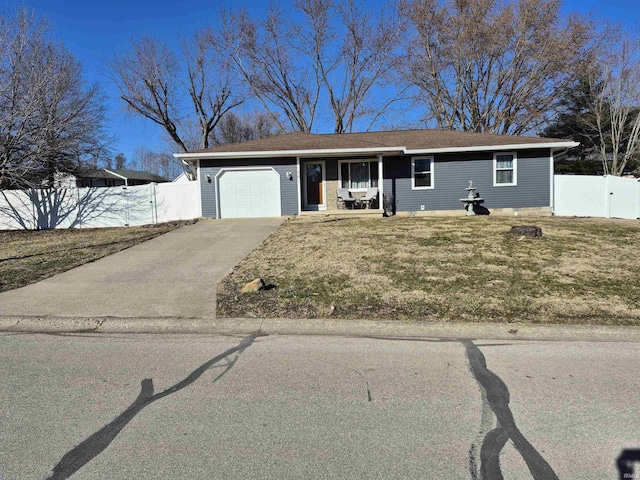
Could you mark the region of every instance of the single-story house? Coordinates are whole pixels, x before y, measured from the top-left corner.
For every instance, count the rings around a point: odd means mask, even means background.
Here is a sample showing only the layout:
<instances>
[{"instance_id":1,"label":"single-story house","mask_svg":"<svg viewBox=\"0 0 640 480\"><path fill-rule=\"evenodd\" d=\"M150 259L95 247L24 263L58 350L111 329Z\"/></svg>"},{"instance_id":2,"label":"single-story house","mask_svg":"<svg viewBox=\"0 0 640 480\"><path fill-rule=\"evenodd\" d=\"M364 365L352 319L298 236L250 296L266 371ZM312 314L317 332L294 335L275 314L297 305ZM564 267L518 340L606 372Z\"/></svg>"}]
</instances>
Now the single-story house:
<instances>
[{"instance_id":1,"label":"single-story house","mask_svg":"<svg viewBox=\"0 0 640 480\"><path fill-rule=\"evenodd\" d=\"M83 187L101 187L124 186L132 186L153 183L160 183L169 182L165 178L149 172L124 169L96 169L89 170L78 176L64 174L55 180L56 188Z\"/></svg>"},{"instance_id":2,"label":"single-story house","mask_svg":"<svg viewBox=\"0 0 640 480\"><path fill-rule=\"evenodd\" d=\"M347 189L356 198L365 194L368 188L377 188L378 200L372 206L379 212L430 214L435 212L464 213L461 198L467 195L465 189L471 180L484 200L484 206L490 211L520 211L527 210L550 213L553 205L554 156L578 145L575 141L546 138L435 130L407 130L342 134L291 133L235 144L226 145L174 155L196 167L203 216L214 218L262 217L303 215L309 212L329 212L338 210L338 189Z\"/></svg>"}]
</instances>

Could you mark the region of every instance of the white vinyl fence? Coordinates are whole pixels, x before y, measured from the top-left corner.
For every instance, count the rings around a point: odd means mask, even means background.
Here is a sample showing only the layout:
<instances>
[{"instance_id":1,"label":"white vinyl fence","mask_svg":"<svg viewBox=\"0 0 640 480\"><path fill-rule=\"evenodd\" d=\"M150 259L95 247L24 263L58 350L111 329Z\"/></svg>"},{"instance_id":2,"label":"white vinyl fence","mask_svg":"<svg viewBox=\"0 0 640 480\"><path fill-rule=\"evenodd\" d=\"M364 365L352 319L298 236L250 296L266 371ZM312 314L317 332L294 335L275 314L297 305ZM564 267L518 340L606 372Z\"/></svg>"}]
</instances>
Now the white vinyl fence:
<instances>
[{"instance_id":1,"label":"white vinyl fence","mask_svg":"<svg viewBox=\"0 0 640 480\"><path fill-rule=\"evenodd\" d=\"M634 219L640 218L640 183L638 179L609 176L586 176L554 175L554 206L553 211L555 215L566 216L587 216L596 217Z\"/></svg>"},{"instance_id":2,"label":"white vinyl fence","mask_svg":"<svg viewBox=\"0 0 640 480\"><path fill-rule=\"evenodd\" d=\"M111 187L46 189L37 189L25 191L13 190L0 190L0 229L86 228L145 225L171 221L192 219L201 216L197 182L176 184L172 183L132 186L125 188L121 186Z\"/></svg>"}]
</instances>

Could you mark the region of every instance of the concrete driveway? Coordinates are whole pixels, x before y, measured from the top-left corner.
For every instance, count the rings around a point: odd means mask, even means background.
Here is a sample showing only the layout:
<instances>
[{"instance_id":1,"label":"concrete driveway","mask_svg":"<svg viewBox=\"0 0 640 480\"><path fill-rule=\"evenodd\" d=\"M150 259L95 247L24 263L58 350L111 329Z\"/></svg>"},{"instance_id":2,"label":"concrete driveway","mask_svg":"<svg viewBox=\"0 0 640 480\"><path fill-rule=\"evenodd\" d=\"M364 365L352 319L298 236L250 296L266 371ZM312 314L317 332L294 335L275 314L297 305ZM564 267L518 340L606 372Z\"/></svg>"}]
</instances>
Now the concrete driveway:
<instances>
[{"instance_id":1,"label":"concrete driveway","mask_svg":"<svg viewBox=\"0 0 640 480\"><path fill-rule=\"evenodd\" d=\"M11 316L130 317L175 317L198 318L215 317L215 285L229 270L259 244L282 223L283 219L222 220L206 220L175 230L133 247L42 281L32 285L0 294L0 315Z\"/></svg>"}]
</instances>

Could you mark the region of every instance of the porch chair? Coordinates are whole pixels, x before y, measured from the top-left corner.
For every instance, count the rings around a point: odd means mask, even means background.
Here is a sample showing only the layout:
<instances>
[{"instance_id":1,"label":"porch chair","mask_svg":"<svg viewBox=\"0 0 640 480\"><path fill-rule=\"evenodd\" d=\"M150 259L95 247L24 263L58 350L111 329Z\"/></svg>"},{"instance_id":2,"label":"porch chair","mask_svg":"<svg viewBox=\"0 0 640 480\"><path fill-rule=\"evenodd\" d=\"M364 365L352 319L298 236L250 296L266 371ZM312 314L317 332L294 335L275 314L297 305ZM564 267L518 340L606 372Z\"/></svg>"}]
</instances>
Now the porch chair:
<instances>
[{"instance_id":1,"label":"porch chair","mask_svg":"<svg viewBox=\"0 0 640 480\"><path fill-rule=\"evenodd\" d=\"M373 202L377 200L378 194L378 187L371 187L367 189L366 193L361 199L360 197L360 202L361 208L371 208Z\"/></svg>"},{"instance_id":2,"label":"porch chair","mask_svg":"<svg viewBox=\"0 0 640 480\"><path fill-rule=\"evenodd\" d=\"M356 200L356 199L352 197L348 189L349 188L337 188L337 203L338 209L347 209L349 204L353 210Z\"/></svg>"}]
</instances>

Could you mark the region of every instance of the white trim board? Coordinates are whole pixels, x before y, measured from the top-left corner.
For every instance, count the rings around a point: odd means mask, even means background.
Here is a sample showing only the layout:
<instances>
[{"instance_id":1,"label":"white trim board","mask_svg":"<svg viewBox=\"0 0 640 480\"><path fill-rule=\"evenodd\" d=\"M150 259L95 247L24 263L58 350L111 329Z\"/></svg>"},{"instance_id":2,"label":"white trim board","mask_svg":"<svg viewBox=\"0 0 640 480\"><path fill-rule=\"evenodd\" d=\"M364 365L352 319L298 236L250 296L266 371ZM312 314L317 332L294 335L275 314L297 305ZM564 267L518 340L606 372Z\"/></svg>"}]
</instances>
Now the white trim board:
<instances>
[{"instance_id":1,"label":"white trim board","mask_svg":"<svg viewBox=\"0 0 640 480\"><path fill-rule=\"evenodd\" d=\"M369 185L371 182L372 177L373 179L371 165L373 163L377 164L376 165L376 171L375 173L377 178L378 188L379 192L382 181L380 174L380 160L381 156L376 157L352 159L348 158L338 159L337 168L338 186L342 188L342 165L345 163L349 164L354 163L369 163ZM367 192L367 188L353 188L349 187L349 192L358 192L362 193Z\"/></svg>"},{"instance_id":2,"label":"white trim board","mask_svg":"<svg viewBox=\"0 0 640 480\"><path fill-rule=\"evenodd\" d=\"M267 166L250 166L246 167L224 167L219 170L214 177L215 192L216 206L216 219L220 219L220 197L219 180L222 175L226 172L233 171L245 171L268 170L272 170L280 180L280 175L273 167ZM280 204L282 201L281 192L279 189L280 199ZM282 209L280 205L280 216L282 216Z\"/></svg>"},{"instance_id":3,"label":"white trim board","mask_svg":"<svg viewBox=\"0 0 640 480\"><path fill-rule=\"evenodd\" d=\"M306 168L304 170L303 175L305 176L302 185L302 203L303 211L323 211L327 210L327 195L326 172L326 164L325 160L313 159L305 159L301 161L301 167L306 167L306 165L313 165L315 164L322 165L322 195L323 203L316 205L307 205L307 191ZM317 210L313 210L313 207L317 207Z\"/></svg>"},{"instance_id":4,"label":"white trim board","mask_svg":"<svg viewBox=\"0 0 640 480\"><path fill-rule=\"evenodd\" d=\"M536 143L480 146L462 147L451 147L429 148L409 149L405 146L391 147L356 148L287 150L267 151L218 152L184 153L174 153L174 157L186 160L207 159L243 158L295 157L312 155L317 156L330 156L368 154L396 153L410 155L423 155L439 153L453 153L520 150L533 149L557 149L572 148L578 146L579 142L568 141L564 142L556 142Z\"/></svg>"},{"instance_id":5,"label":"white trim board","mask_svg":"<svg viewBox=\"0 0 640 480\"><path fill-rule=\"evenodd\" d=\"M435 180L434 176L435 164L435 160L433 155L424 155L420 156L415 156L411 157L411 190L433 190L435 187ZM430 164L429 168L430 180L430 186L415 186L415 176L416 172L415 167L415 160L429 160Z\"/></svg>"},{"instance_id":6,"label":"white trim board","mask_svg":"<svg viewBox=\"0 0 640 480\"><path fill-rule=\"evenodd\" d=\"M517 152L513 151L496 151L493 155L493 187L512 187L518 185L518 163ZM512 182L508 183L497 183L497 156L512 156L512 168L508 169L500 169L503 170L512 170Z\"/></svg>"}]
</instances>

